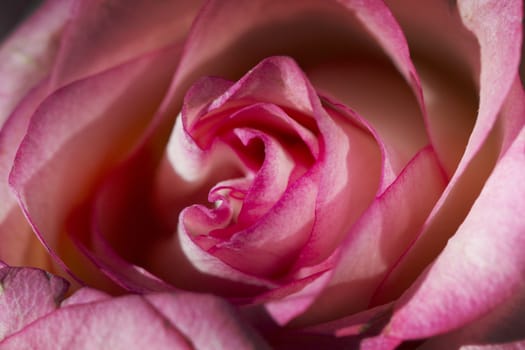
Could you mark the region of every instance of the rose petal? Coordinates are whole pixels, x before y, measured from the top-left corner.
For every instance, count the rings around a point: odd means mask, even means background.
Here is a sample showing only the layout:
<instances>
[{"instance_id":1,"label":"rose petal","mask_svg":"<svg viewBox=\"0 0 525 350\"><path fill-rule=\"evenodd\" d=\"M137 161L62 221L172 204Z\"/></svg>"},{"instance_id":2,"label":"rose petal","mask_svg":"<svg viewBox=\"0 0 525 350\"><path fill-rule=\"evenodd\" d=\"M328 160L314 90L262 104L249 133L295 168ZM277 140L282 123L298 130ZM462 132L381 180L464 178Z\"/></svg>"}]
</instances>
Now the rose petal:
<instances>
[{"instance_id":1,"label":"rose petal","mask_svg":"<svg viewBox=\"0 0 525 350\"><path fill-rule=\"evenodd\" d=\"M99 349L104 348L119 349L142 348L170 348L191 349L190 343L176 327L166 321L161 312L139 296L131 295L123 297L61 308L25 327L22 331L4 339L0 346L11 349L25 349L29 348L50 349L64 348Z\"/></svg>"},{"instance_id":2,"label":"rose petal","mask_svg":"<svg viewBox=\"0 0 525 350\"><path fill-rule=\"evenodd\" d=\"M412 339L430 336L448 331L464 325L482 316L515 294L524 285L525 265L525 256L516 248L525 245L524 235L525 227L521 214L525 205L525 174L522 169L525 159L525 129L522 128L521 133L497 165L467 217L447 246L434 263L403 296L399 302L386 333L399 338Z\"/></svg>"},{"instance_id":3,"label":"rose petal","mask_svg":"<svg viewBox=\"0 0 525 350\"><path fill-rule=\"evenodd\" d=\"M525 344L525 337L523 333L523 320L525 313L525 296L523 286L520 291L509 300L499 306L483 317L455 331L434 337L424 343L420 350L458 349L489 350L503 350L522 349Z\"/></svg>"},{"instance_id":4,"label":"rose petal","mask_svg":"<svg viewBox=\"0 0 525 350\"><path fill-rule=\"evenodd\" d=\"M446 184L440 165L433 150L427 147L415 156L392 185L379 197L371 205L352 228L341 245L339 258L334 266L332 278L326 290L316 300L317 307L331 315L348 314L365 309L370 304L374 292L390 269L398 260L418 232ZM319 312L314 304L312 313ZM426 191L417 191L422 187Z\"/></svg>"},{"instance_id":5,"label":"rose petal","mask_svg":"<svg viewBox=\"0 0 525 350\"><path fill-rule=\"evenodd\" d=\"M234 309L225 301L210 295L202 295L186 293L180 293L175 295L159 294L149 294L145 298L187 337L186 338L191 340L193 347L197 349L249 349L253 348L262 349L268 348L263 340L245 324L236 317Z\"/></svg>"},{"instance_id":6,"label":"rose petal","mask_svg":"<svg viewBox=\"0 0 525 350\"><path fill-rule=\"evenodd\" d=\"M318 91L328 95L347 106L357 113L369 127L376 136L377 141L382 147L384 161L383 176L380 186L380 192L384 191L395 179L410 160L421 148L428 144L428 139L418 103L409 87L395 68L380 61L362 60L363 61L326 64L307 71L308 76Z\"/></svg>"},{"instance_id":7,"label":"rose petal","mask_svg":"<svg viewBox=\"0 0 525 350\"><path fill-rule=\"evenodd\" d=\"M0 126L3 124L16 105L27 92L44 77L48 74L53 64L58 48L59 41L57 40L69 16L71 2L60 0L48 0L29 17L19 28L14 31L2 45L0 49L0 74L2 81L0 88Z\"/></svg>"},{"instance_id":8,"label":"rose petal","mask_svg":"<svg viewBox=\"0 0 525 350\"><path fill-rule=\"evenodd\" d=\"M91 75L152 51L179 43L183 40L201 4L201 1L171 1L153 2L144 0L122 1L107 0L89 1L83 0L76 2L70 21L62 39L62 45L52 74L52 84L56 88L83 77Z\"/></svg>"},{"instance_id":9,"label":"rose petal","mask_svg":"<svg viewBox=\"0 0 525 350\"><path fill-rule=\"evenodd\" d=\"M477 89L472 81L479 75L479 49L475 37L464 27L458 12L455 8L456 2L450 1L431 0L424 3L416 0L385 0L387 4L399 22L407 38L414 63L420 76L428 115L428 132L431 136L432 144L444 166L448 175L452 175L463 153L475 120L477 109ZM454 123L449 122L454 117Z\"/></svg>"},{"instance_id":10,"label":"rose petal","mask_svg":"<svg viewBox=\"0 0 525 350\"><path fill-rule=\"evenodd\" d=\"M75 293L67 298L61 302L60 306L63 307L88 303L111 299L111 296L99 290L94 289L87 287L83 287L75 292Z\"/></svg>"},{"instance_id":11,"label":"rose petal","mask_svg":"<svg viewBox=\"0 0 525 350\"><path fill-rule=\"evenodd\" d=\"M491 31L505 39L494 45L503 45L501 53L508 52L510 56L501 58L499 52L493 52L487 47L484 55L488 55L490 50L497 59L492 65L488 58L482 59L482 88L476 136L469 140L469 155L464 156L457 170L431 214L414 244L388 277L383 289L387 293L378 297L377 302L381 303L399 296L446 245L447 241L461 223L483 186L485 181L498 159L512 141L523 125L525 116L524 112L525 100L521 84L516 76L517 64L514 65L514 75L512 75L512 61L516 60L512 53L515 49L515 39L521 40L520 23L514 19L507 21L499 21L506 16L522 16L520 11L513 12L519 4L511 1L501 8L502 16L496 16L483 22L476 22L478 38L482 46L490 46L493 38L487 33ZM491 15L484 9L480 9L480 18ZM485 3L490 8L496 4L490 1ZM495 72L499 70L507 76L501 76ZM492 121L499 113L500 117L496 122ZM500 86L493 90L491 86ZM505 103L503 109L501 102Z\"/></svg>"},{"instance_id":12,"label":"rose petal","mask_svg":"<svg viewBox=\"0 0 525 350\"><path fill-rule=\"evenodd\" d=\"M60 278L50 275L43 271L29 268L15 268L5 267L0 270L1 291L0 298L0 347L8 349L21 349L34 348L45 349L68 348L96 349L105 348L118 349L141 348L174 348L262 349L267 347L263 340L247 326L242 324L231 306L224 301L212 296L186 293L174 294L165 293L151 294L145 296L129 295L117 298L113 298L99 291L87 288L81 289L61 303L61 308L57 309L58 304L62 299L67 288L67 282Z\"/></svg>"},{"instance_id":13,"label":"rose petal","mask_svg":"<svg viewBox=\"0 0 525 350\"><path fill-rule=\"evenodd\" d=\"M439 164L432 149L427 148L420 152L407 166L397 179L380 197L376 199L349 231L339 249L328 278L324 285L318 283L318 289L300 299L309 300L300 308L296 308L283 318L279 309L271 310L272 316L277 317L278 323L285 323L299 315L299 322L310 322L314 319L334 318L364 310L370 303L374 293L391 266L395 264L410 242L412 237L417 234L426 217L445 185ZM280 303L286 308L287 303L293 303L296 296L291 295ZM417 191L418 188L426 188L425 192Z\"/></svg>"},{"instance_id":14,"label":"rose petal","mask_svg":"<svg viewBox=\"0 0 525 350\"><path fill-rule=\"evenodd\" d=\"M62 236L65 222L73 207L80 204L100 176L129 149L153 114L162 96L169 79L178 52L176 48L154 53L90 78L68 86L51 95L40 107L32 118L29 128L15 159L10 181L32 226L45 243L48 250L65 258L66 253L75 256L74 249L67 238ZM70 261L70 267L90 266L84 262L80 264ZM141 100L141 105L129 104L130 101ZM48 210L51 202L54 210ZM121 122L125 117L126 123Z\"/></svg>"},{"instance_id":15,"label":"rose petal","mask_svg":"<svg viewBox=\"0 0 525 350\"><path fill-rule=\"evenodd\" d=\"M32 114L47 92L47 80L44 80L28 94L23 99L8 119L0 131L0 175L0 212L0 238L3 243L0 247L0 258L14 265L28 265L45 268L50 268L45 252L40 246L37 238L32 231L17 203L17 199L9 187L8 179L18 147L24 136Z\"/></svg>"},{"instance_id":16,"label":"rose petal","mask_svg":"<svg viewBox=\"0 0 525 350\"><path fill-rule=\"evenodd\" d=\"M27 264L44 268L51 268L49 261L32 231L17 205L15 197L9 189L8 179L18 146L26 132L30 117L38 105L46 95L48 90L48 80L44 79L38 83L47 74L51 68L58 49L58 38L64 26L69 14L70 4L59 0L52 0L44 3L22 26L17 29L3 45L0 51L0 74L3 78L0 90L0 150L0 199L0 231L3 244L0 248L0 257L14 265L22 265ZM18 102L17 108L13 109Z\"/></svg>"},{"instance_id":17,"label":"rose petal","mask_svg":"<svg viewBox=\"0 0 525 350\"><path fill-rule=\"evenodd\" d=\"M2 267L0 270L0 341L22 329L28 324L41 317L55 310L62 299L68 287L68 283L61 278L48 274L44 271L32 268L24 268Z\"/></svg>"}]
</instances>

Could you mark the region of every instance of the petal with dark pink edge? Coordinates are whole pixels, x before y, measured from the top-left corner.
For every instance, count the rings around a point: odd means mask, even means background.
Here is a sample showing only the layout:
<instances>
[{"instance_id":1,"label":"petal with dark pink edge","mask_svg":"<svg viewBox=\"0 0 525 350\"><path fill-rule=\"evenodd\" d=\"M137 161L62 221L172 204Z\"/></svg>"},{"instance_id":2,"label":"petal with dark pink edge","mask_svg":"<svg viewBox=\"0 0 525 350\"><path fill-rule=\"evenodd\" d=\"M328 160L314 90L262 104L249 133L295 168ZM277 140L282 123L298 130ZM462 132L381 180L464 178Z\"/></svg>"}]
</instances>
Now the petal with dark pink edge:
<instances>
[{"instance_id":1,"label":"petal with dark pink edge","mask_svg":"<svg viewBox=\"0 0 525 350\"><path fill-rule=\"evenodd\" d=\"M383 1L379 0L367 1L367 2L347 0L339 0L340 3L355 13L364 26L369 30L397 66L403 76L411 86L423 112L424 119L427 119L425 108L420 80L411 59L408 44L401 28L389 9Z\"/></svg>"},{"instance_id":2,"label":"petal with dark pink edge","mask_svg":"<svg viewBox=\"0 0 525 350\"><path fill-rule=\"evenodd\" d=\"M14 32L7 39L0 48L0 74L2 81L0 88L0 127L23 96L36 84L49 73L58 50L60 34L69 16L71 2L62 0L48 0L38 9Z\"/></svg>"},{"instance_id":3,"label":"petal with dark pink edge","mask_svg":"<svg viewBox=\"0 0 525 350\"><path fill-rule=\"evenodd\" d=\"M265 215L258 219L255 224L244 230L234 233L232 237L214 246L209 252L242 271L257 275L269 277L284 273L291 265L300 250L309 237L315 220L315 201L317 194L317 183L320 171L316 168L288 186L282 196Z\"/></svg>"},{"instance_id":4,"label":"petal with dark pink edge","mask_svg":"<svg viewBox=\"0 0 525 350\"><path fill-rule=\"evenodd\" d=\"M517 62L519 58L519 51L515 47L521 40L521 22L515 20L521 18L521 5L514 1L498 2L493 0L482 3L489 7L472 8L469 17L464 19L478 37L482 50L480 105L477 122L465 154L456 172L431 213L416 241L385 281L383 291L378 294L377 302L381 303L398 297L437 256L460 225L483 187L494 166L521 128L525 120L523 89L517 75ZM493 64L488 55L495 58ZM467 9L462 9L465 18ZM497 12L492 13L486 9L492 9Z\"/></svg>"},{"instance_id":5,"label":"petal with dark pink edge","mask_svg":"<svg viewBox=\"0 0 525 350\"><path fill-rule=\"evenodd\" d=\"M275 307L269 311L280 323L285 323L298 316L298 322L307 324L318 319L336 318L367 309L375 291L390 268L397 260L417 233L445 185L445 182L436 157L432 149L426 148L416 155L396 180L381 196L377 198L352 227L338 249L332 263L332 268L324 284L318 284L317 290L309 295L310 301L299 308L286 307L286 303L294 303L295 295L290 295L281 303L286 313ZM424 186L426 191L417 191Z\"/></svg>"},{"instance_id":6,"label":"petal with dark pink edge","mask_svg":"<svg viewBox=\"0 0 525 350\"><path fill-rule=\"evenodd\" d=\"M495 123L499 112L507 96L517 74L521 54L523 3L518 0L501 1L493 0L480 3L467 1L459 1L458 5L463 22L477 37L480 47L481 60L480 87L480 101L477 119L464 155L455 174L460 174L468 162L481 147Z\"/></svg>"},{"instance_id":7,"label":"petal with dark pink edge","mask_svg":"<svg viewBox=\"0 0 525 350\"><path fill-rule=\"evenodd\" d=\"M46 97L47 87L47 79L43 81L27 94L10 116L0 131L0 187L0 231L0 238L2 242L0 249L0 258L13 265L29 265L46 269L50 269L48 258L26 220L18 204L17 199L9 187L8 179L19 146L24 136L31 117L39 103Z\"/></svg>"},{"instance_id":8,"label":"petal with dark pink edge","mask_svg":"<svg viewBox=\"0 0 525 350\"><path fill-rule=\"evenodd\" d=\"M408 339L422 338L450 331L482 317L520 291L525 283L525 257L519 247L525 246L525 224L522 218L522 213L525 206L525 174L522 167L525 162L525 128L520 134L499 162L465 220L439 257L401 298L396 305L396 310L385 333L399 338Z\"/></svg>"},{"instance_id":9,"label":"petal with dark pink edge","mask_svg":"<svg viewBox=\"0 0 525 350\"><path fill-rule=\"evenodd\" d=\"M68 287L68 283L61 278L51 275L44 271L32 268L18 268L5 266L0 269L0 345L1 340L17 332L33 321L55 310L67 291Z\"/></svg>"},{"instance_id":10,"label":"petal with dark pink edge","mask_svg":"<svg viewBox=\"0 0 525 350\"><path fill-rule=\"evenodd\" d=\"M180 46L201 4L201 1L179 1L173 0L154 2L145 0L119 1L100 0L92 1L81 0L76 2L72 12L71 19L64 34L60 51L53 70L52 83L55 88L60 87L70 82L101 71L152 51L179 43Z\"/></svg>"},{"instance_id":11,"label":"petal with dark pink edge","mask_svg":"<svg viewBox=\"0 0 525 350\"><path fill-rule=\"evenodd\" d=\"M387 4L402 27L408 41L414 63L420 76L428 118L428 132L432 140L432 144L448 175L452 176L463 153L474 123L477 110L477 97L478 88L474 85L479 75L479 48L475 36L464 26L456 7L456 1L429 0L424 3L417 0L385 0ZM453 117L454 123L449 122Z\"/></svg>"},{"instance_id":12,"label":"petal with dark pink edge","mask_svg":"<svg viewBox=\"0 0 525 350\"><path fill-rule=\"evenodd\" d=\"M67 86L53 94L41 105L32 118L26 135L18 151L10 178L10 183L17 194L24 211L34 229L54 256L59 256L77 268L84 267L90 264L68 261L81 257L64 234L66 220L74 208L89 196L93 187L104 173L129 150L151 118L164 94L178 53L177 48L168 48L140 58L111 70Z\"/></svg>"},{"instance_id":13,"label":"petal with dark pink edge","mask_svg":"<svg viewBox=\"0 0 525 350\"><path fill-rule=\"evenodd\" d=\"M354 118L360 118L362 124L367 125L367 129L374 135L381 148L383 156L383 172L380 186L380 192L384 191L395 179L410 160L420 149L429 143L422 116L417 101L408 85L393 65L380 61L369 60L353 61L348 61L322 65L305 71L315 87L323 95L328 94L330 98L323 98L341 113L351 108L346 114L358 114Z\"/></svg>"},{"instance_id":14,"label":"petal with dark pink edge","mask_svg":"<svg viewBox=\"0 0 525 350\"><path fill-rule=\"evenodd\" d=\"M315 215L316 219L309 240L304 247L295 265L299 268L318 264L331 255L338 246L351 226L371 203L379 189L379 182L382 177L381 151L372 134L355 119L352 114L329 113L324 108L317 104L319 100L312 97L314 108L314 114L319 128L322 141L322 149L316 164L320 170L320 176ZM312 95L314 96L313 88L307 83Z\"/></svg>"},{"instance_id":15,"label":"petal with dark pink edge","mask_svg":"<svg viewBox=\"0 0 525 350\"><path fill-rule=\"evenodd\" d=\"M185 210L180 215L180 223L177 234L177 239L180 243L181 248L184 253L185 259L190 262L193 267L208 276L212 276L219 277L236 282L267 289L276 287L275 283L269 280L245 273L227 264L218 258L214 256L205 250L192 239L191 233L187 232L184 224L185 218ZM177 247L173 244L173 248Z\"/></svg>"},{"instance_id":16,"label":"petal with dark pink edge","mask_svg":"<svg viewBox=\"0 0 525 350\"><path fill-rule=\"evenodd\" d=\"M322 318L324 313L330 317L339 317L366 309L370 304L373 294L387 273L407 248L421 227L446 184L444 177L435 154L431 148L425 148L415 156L395 181L381 196L376 199L353 226L340 246L330 280L325 288L317 297L309 310L307 318L318 317Z\"/></svg>"}]
</instances>

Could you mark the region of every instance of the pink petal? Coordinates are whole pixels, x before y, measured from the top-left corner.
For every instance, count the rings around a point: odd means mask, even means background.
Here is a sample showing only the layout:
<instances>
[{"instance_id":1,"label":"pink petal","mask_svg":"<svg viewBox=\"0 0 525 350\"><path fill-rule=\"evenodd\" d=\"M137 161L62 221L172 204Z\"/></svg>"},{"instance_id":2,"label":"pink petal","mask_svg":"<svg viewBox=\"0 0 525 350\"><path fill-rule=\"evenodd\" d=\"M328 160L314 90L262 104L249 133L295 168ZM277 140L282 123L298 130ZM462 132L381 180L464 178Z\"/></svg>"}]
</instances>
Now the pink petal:
<instances>
[{"instance_id":1,"label":"pink petal","mask_svg":"<svg viewBox=\"0 0 525 350\"><path fill-rule=\"evenodd\" d=\"M318 161L320 172L320 177L315 216L316 220L309 239L296 263L298 267L310 266L320 263L330 255L337 247L350 227L372 201L379 188L379 182L381 178L381 155L380 150L372 134L362 127L353 114L341 114L325 104L327 112L315 107L314 111L324 146Z\"/></svg>"},{"instance_id":2,"label":"pink petal","mask_svg":"<svg viewBox=\"0 0 525 350\"><path fill-rule=\"evenodd\" d=\"M395 179L410 160L421 148L428 144L428 139L419 106L409 87L393 66L388 65L383 62L366 61L362 59L355 61L348 60L343 63L328 63L307 71L308 76L317 90L330 96L354 111L368 124L375 134L379 144L383 145L384 156L385 161L380 189L384 191Z\"/></svg>"},{"instance_id":3,"label":"pink petal","mask_svg":"<svg viewBox=\"0 0 525 350\"><path fill-rule=\"evenodd\" d=\"M426 148L415 156L392 185L379 197L373 203L354 225L340 246L339 257L335 264L332 277L325 291L317 298L309 312L319 313L318 308L332 317L345 315L366 309L370 305L374 293L391 267L395 264L418 232L446 184L440 165L432 149Z\"/></svg>"},{"instance_id":4,"label":"pink petal","mask_svg":"<svg viewBox=\"0 0 525 350\"><path fill-rule=\"evenodd\" d=\"M185 230L185 225L180 224L177 234L177 238L180 242L181 248L184 253L185 259L190 262L193 267L202 273L208 276L209 281L211 276L218 277L235 282L244 284L262 289L274 288L276 286L274 282L248 273L243 272L227 264L218 258L203 249L191 239L191 234ZM180 217L181 223L185 220L183 211ZM208 288L213 288L208 282ZM171 253L169 251L165 253Z\"/></svg>"},{"instance_id":5,"label":"pink petal","mask_svg":"<svg viewBox=\"0 0 525 350\"><path fill-rule=\"evenodd\" d=\"M0 126L3 124L16 105L29 90L49 73L58 50L59 43L58 39L68 18L71 2L61 0L48 0L39 8L3 43L0 49L0 74L2 81L0 88Z\"/></svg>"},{"instance_id":6,"label":"pink petal","mask_svg":"<svg viewBox=\"0 0 525 350\"><path fill-rule=\"evenodd\" d=\"M28 324L41 317L55 310L68 288L68 283L61 278L49 274L41 270L30 268L13 268L8 266L0 268L0 341L22 329Z\"/></svg>"},{"instance_id":7,"label":"pink petal","mask_svg":"<svg viewBox=\"0 0 525 350\"><path fill-rule=\"evenodd\" d=\"M462 155L474 124L477 111L477 97L478 89L472 80L476 80L479 75L479 48L475 38L463 24L454 2L429 0L424 3L417 0L386 0L387 4L399 22L407 38L421 81L428 118L427 125L432 144L449 176L453 174ZM452 117L455 123L449 123Z\"/></svg>"},{"instance_id":8,"label":"pink petal","mask_svg":"<svg viewBox=\"0 0 525 350\"><path fill-rule=\"evenodd\" d=\"M88 1L81 0L76 3L71 15L71 19L64 34L60 51L53 71L52 82L54 87L60 87L70 82L101 71L160 48L177 44L181 44L201 4L201 1L165 1L153 3L145 0L121 1L110 1L106 0Z\"/></svg>"},{"instance_id":9,"label":"pink petal","mask_svg":"<svg viewBox=\"0 0 525 350\"><path fill-rule=\"evenodd\" d=\"M9 269L2 279L3 293L0 302L0 308L4 307L0 324L4 332L0 342L0 347L8 349L23 349L32 348L45 349L68 348L97 349L103 348L120 349L141 349L145 348L164 349L256 349L268 348L262 339L238 318L233 308L223 300L209 295L201 295L186 293L175 294L165 293L149 294L144 296L130 295L114 298L93 289L83 288L61 303L61 308L56 308L65 291L66 284L64 280L45 274L42 270L5 268L0 270L2 274Z\"/></svg>"},{"instance_id":10,"label":"pink petal","mask_svg":"<svg viewBox=\"0 0 525 350\"><path fill-rule=\"evenodd\" d=\"M384 10L378 17L383 16L383 12L389 15L388 9L378 1L374 8L360 2L343 5L334 1L264 1L256 0L241 4L218 1L209 1L203 8L189 34L181 62L171 88L169 96L163 107L164 111L174 110L178 102L193 80L201 76L213 75L232 78L237 77L266 57L273 55L291 55L302 64L315 64L326 59L341 58L341 50L347 54L347 47L357 46L360 50L364 40L368 45L370 39L356 22L352 12L346 8L355 8L365 13L364 17L374 17L375 11ZM402 34L398 27L382 29L380 25L386 23L373 18L377 29L375 33L383 31L385 37L394 32L402 38ZM391 52L398 62L408 57L406 42L404 48ZM325 43L330 49L326 53L317 46L309 45L318 42L324 49ZM390 47L398 45L398 40L384 45ZM395 22L391 17L388 25ZM348 41L341 46L340 40ZM359 41L354 42L357 34ZM391 37L382 41L389 41Z\"/></svg>"},{"instance_id":11,"label":"pink petal","mask_svg":"<svg viewBox=\"0 0 525 350\"><path fill-rule=\"evenodd\" d=\"M30 348L47 349L67 348L88 349L99 349L103 348L120 349L135 349L148 348L167 349L171 348L184 349L191 349L191 344L177 328L166 320L158 310L140 296L129 295L123 297L61 308L50 314L25 327L22 331L4 339L0 346L10 349L26 349Z\"/></svg>"},{"instance_id":12,"label":"pink petal","mask_svg":"<svg viewBox=\"0 0 525 350\"><path fill-rule=\"evenodd\" d=\"M481 3L474 3L466 1L460 1L458 5L463 22L476 36L479 42L481 58L480 93L480 102L477 120L462 161L458 167L456 174L460 174L468 162L480 148L496 121L499 112L516 77L521 54L523 3L518 0L513 0L504 2L494 0Z\"/></svg>"},{"instance_id":13,"label":"pink petal","mask_svg":"<svg viewBox=\"0 0 525 350\"><path fill-rule=\"evenodd\" d=\"M301 322L308 323L318 319L337 318L366 309L371 302L374 293L393 264L395 264L420 228L445 185L439 164L432 149L426 148L411 161L397 179L381 196L377 198L352 227L340 245L329 276L324 284L320 284L316 291L300 299L305 300L301 308L297 307L287 314L287 319L282 318L280 309L275 308L271 312L279 318L279 322L286 322L298 315ZM285 306L289 303L293 303L296 296L291 294L281 303ZM425 188L425 191L418 191L419 188Z\"/></svg>"},{"instance_id":14,"label":"pink petal","mask_svg":"<svg viewBox=\"0 0 525 350\"><path fill-rule=\"evenodd\" d=\"M525 297L523 285L520 291L507 301L479 319L457 330L438 336L433 337L426 341L420 350L461 349L467 348L477 350L504 350L523 349L525 342L525 337L523 333L523 320L525 313Z\"/></svg>"},{"instance_id":15,"label":"pink petal","mask_svg":"<svg viewBox=\"0 0 525 350\"><path fill-rule=\"evenodd\" d=\"M14 196L9 188L8 178L19 145L26 131L31 116L38 105L46 96L48 92L48 79L41 79L48 75L58 50L58 38L61 33L69 14L70 6L65 1L57 0L46 1L19 29L18 28L3 45L0 51L0 74L3 78L0 90L0 150L0 199L0 236L3 243L0 247L0 257L14 265L30 265L49 269L50 265L47 257L23 215Z\"/></svg>"},{"instance_id":16,"label":"pink petal","mask_svg":"<svg viewBox=\"0 0 525 350\"><path fill-rule=\"evenodd\" d=\"M104 300L108 300L112 298L111 296L101 291L87 287L83 287L75 292L75 293L67 298L61 302L60 306L64 307L72 305L76 305L95 302Z\"/></svg>"},{"instance_id":17,"label":"pink petal","mask_svg":"<svg viewBox=\"0 0 525 350\"><path fill-rule=\"evenodd\" d=\"M522 169L525 159L525 130L522 126L520 134L499 162L467 217L447 246L437 259L408 291L403 296L399 302L388 328L387 334L404 339L412 339L430 336L452 330L477 319L507 300L520 290L524 284L525 266L525 257L517 247L525 246L525 225L522 219L522 212L525 207L525 174Z\"/></svg>"},{"instance_id":18,"label":"pink petal","mask_svg":"<svg viewBox=\"0 0 525 350\"><path fill-rule=\"evenodd\" d=\"M270 2L257 0L244 3L214 1L207 2L200 12L188 36L180 66L172 85L171 96L181 95L187 88L189 82L197 77L210 75L221 76L231 76L231 70L241 74L262 59L269 56L269 52L256 56L252 62L235 62L231 60L233 51L228 50L229 59L217 59L224 49L230 47L244 35L256 28L267 25L302 14L321 9L334 8L332 4L319 1L290 1L286 2L274 1ZM255 49L238 52L244 56ZM272 41L275 38L267 38ZM167 104L171 103L168 98Z\"/></svg>"},{"instance_id":19,"label":"pink petal","mask_svg":"<svg viewBox=\"0 0 525 350\"><path fill-rule=\"evenodd\" d=\"M18 147L24 136L31 116L38 105L46 96L48 80L44 80L29 93L25 96L0 130L0 174L0 218L0 238L3 243L0 247L0 257L13 265L25 265L38 266L44 268L50 268L45 253L24 216L18 204L17 199L9 187L8 179Z\"/></svg>"},{"instance_id":20,"label":"pink petal","mask_svg":"<svg viewBox=\"0 0 525 350\"><path fill-rule=\"evenodd\" d=\"M79 256L66 237L61 237L67 217L75 206L86 196L99 177L120 158L133 144L155 111L167 85L177 52L177 48L154 53L90 78L68 86L51 95L40 107L32 118L26 135L18 151L11 174L10 181L32 226L53 254L65 259L66 250L76 258ZM69 262L72 266L90 266L85 260L80 264ZM140 100L140 105L133 103Z\"/></svg>"},{"instance_id":21,"label":"pink petal","mask_svg":"<svg viewBox=\"0 0 525 350\"><path fill-rule=\"evenodd\" d=\"M482 73L480 107L476 127L467 150L457 170L428 219L414 244L389 276L383 287L390 292L390 298L378 298L379 303L391 300L392 296L401 294L439 253L468 213L469 209L481 190L494 165L521 129L525 119L525 99L522 86L516 74L518 65L512 63L516 44L510 37L521 40L520 23L514 20L499 21L506 16L521 16L521 11L515 7L521 7L515 2L509 2L501 8L502 14L482 22L475 22L474 28L482 47L486 46L484 55L488 55L488 50L494 54L494 64L490 63L488 58L482 58ZM472 18L483 18L491 14L481 7L479 16L472 14ZM493 44L488 33L492 31L495 39L499 34L503 39ZM492 52L491 44L502 46L500 51ZM501 3L489 1L485 3L490 8ZM493 122L499 112L500 117L497 122ZM508 52L506 58L500 54ZM505 75L500 76L497 71Z\"/></svg>"},{"instance_id":22,"label":"pink petal","mask_svg":"<svg viewBox=\"0 0 525 350\"><path fill-rule=\"evenodd\" d=\"M317 194L317 180L320 172L316 169L312 173L308 173L289 186L278 201L272 206L271 210L258 220L256 224L244 230L237 232L228 240L215 246L210 252L227 263L251 274L266 276L270 276L285 272L289 268L302 246L308 239L314 224L315 212L315 201Z\"/></svg>"},{"instance_id":23,"label":"pink petal","mask_svg":"<svg viewBox=\"0 0 525 350\"><path fill-rule=\"evenodd\" d=\"M234 309L225 301L213 296L188 293L180 293L175 295L171 294L150 294L144 297L187 337L191 340L193 347L197 349L248 349L255 348L260 349L267 348L265 344L247 325L240 322L241 320L236 317Z\"/></svg>"}]
</instances>

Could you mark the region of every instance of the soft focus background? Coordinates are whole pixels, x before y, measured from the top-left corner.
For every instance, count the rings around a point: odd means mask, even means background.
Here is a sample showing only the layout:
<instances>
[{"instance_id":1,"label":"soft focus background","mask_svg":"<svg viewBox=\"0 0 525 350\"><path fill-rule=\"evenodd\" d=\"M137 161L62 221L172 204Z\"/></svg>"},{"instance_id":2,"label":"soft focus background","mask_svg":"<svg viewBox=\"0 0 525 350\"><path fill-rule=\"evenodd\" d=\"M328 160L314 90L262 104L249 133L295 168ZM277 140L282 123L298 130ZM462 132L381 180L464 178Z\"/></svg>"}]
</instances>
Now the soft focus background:
<instances>
[{"instance_id":1,"label":"soft focus background","mask_svg":"<svg viewBox=\"0 0 525 350\"><path fill-rule=\"evenodd\" d=\"M15 27L17 23L30 14L42 1L43 0L0 0L0 40L3 40L8 33Z\"/></svg>"}]
</instances>

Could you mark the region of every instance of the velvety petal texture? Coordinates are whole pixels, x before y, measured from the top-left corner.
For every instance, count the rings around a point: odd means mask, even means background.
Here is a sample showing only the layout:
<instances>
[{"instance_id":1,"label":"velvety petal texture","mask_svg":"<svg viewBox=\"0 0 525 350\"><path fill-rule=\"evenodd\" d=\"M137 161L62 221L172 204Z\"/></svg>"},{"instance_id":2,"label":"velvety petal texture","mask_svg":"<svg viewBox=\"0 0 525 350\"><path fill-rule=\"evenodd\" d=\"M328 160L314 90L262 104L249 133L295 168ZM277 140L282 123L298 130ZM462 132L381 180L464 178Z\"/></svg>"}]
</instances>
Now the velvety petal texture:
<instances>
[{"instance_id":1,"label":"velvety petal texture","mask_svg":"<svg viewBox=\"0 0 525 350\"><path fill-rule=\"evenodd\" d=\"M266 349L265 343L247 327L242 325L231 306L219 299L211 296L186 293L178 294L151 294L143 296L131 295L114 298L92 289L84 288L62 301L68 285L64 280L40 270L5 267L0 270L2 315L1 322L0 349L25 349L29 348L52 349L80 348L85 349L139 349L143 348L170 349L174 348L181 349ZM118 332L113 328L118 324Z\"/></svg>"},{"instance_id":2,"label":"velvety petal texture","mask_svg":"<svg viewBox=\"0 0 525 350\"><path fill-rule=\"evenodd\" d=\"M54 311L64 297L69 285L64 279L52 275L44 271L31 268L16 268L5 266L0 268L0 345L4 339L17 332L23 330L25 326L38 319Z\"/></svg>"}]
</instances>

